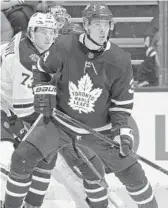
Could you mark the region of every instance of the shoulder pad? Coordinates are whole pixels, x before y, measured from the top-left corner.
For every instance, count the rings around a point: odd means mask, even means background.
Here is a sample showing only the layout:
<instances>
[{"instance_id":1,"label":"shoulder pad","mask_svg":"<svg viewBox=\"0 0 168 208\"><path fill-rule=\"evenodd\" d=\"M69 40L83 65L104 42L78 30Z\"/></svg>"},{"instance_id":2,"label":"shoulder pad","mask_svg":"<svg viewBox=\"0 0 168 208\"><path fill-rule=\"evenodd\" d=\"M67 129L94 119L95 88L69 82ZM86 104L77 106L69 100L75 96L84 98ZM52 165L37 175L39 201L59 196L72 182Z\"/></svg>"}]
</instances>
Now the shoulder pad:
<instances>
[{"instance_id":1,"label":"shoulder pad","mask_svg":"<svg viewBox=\"0 0 168 208\"><path fill-rule=\"evenodd\" d=\"M70 34L66 35L63 35L59 36L59 37L56 41L56 48L63 49L68 52L70 52L72 49L72 45L74 48L74 43L77 42L77 36L74 34Z\"/></svg>"},{"instance_id":2,"label":"shoulder pad","mask_svg":"<svg viewBox=\"0 0 168 208\"><path fill-rule=\"evenodd\" d=\"M120 47L113 43L111 43L111 48L109 50L105 51L104 58L105 56L105 61L109 64L115 65L120 68L121 67L122 69L123 65L127 65L130 61L131 59L131 55L127 52L126 52L120 48Z\"/></svg>"}]
</instances>

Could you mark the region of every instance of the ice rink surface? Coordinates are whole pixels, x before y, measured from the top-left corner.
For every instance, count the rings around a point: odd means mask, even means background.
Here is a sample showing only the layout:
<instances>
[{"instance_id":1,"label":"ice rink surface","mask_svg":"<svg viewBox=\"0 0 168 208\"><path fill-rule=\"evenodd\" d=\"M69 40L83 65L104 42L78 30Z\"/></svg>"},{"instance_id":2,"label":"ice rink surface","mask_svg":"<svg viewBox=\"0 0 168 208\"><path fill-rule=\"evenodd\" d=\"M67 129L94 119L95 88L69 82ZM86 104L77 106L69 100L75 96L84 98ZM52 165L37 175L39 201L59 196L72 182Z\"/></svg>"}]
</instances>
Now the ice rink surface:
<instances>
[{"instance_id":1,"label":"ice rink surface","mask_svg":"<svg viewBox=\"0 0 168 208\"><path fill-rule=\"evenodd\" d=\"M53 172L50 185L42 208L89 208L86 206L76 206L75 200L82 202L84 201L85 195L83 191L82 186L78 179L67 166L60 156L59 157L55 168ZM143 163L141 163L150 182L153 188L160 208L168 208L168 176L157 170ZM106 179L111 189L115 193L121 198L125 205L125 208L138 208L131 199L127 193L125 189L119 181L113 174L108 174ZM5 184L3 186L1 183L1 192L2 196L4 194ZM168 167L166 167L160 163L163 168L168 169ZM112 206L108 208L116 208ZM5 158L9 155L4 155ZM70 192L73 192L71 197ZM4 153L7 154L7 151ZM64 182L63 183L58 182ZM69 187L64 187L67 186Z\"/></svg>"},{"instance_id":2,"label":"ice rink surface","mask_svg":"<svg viewBox=\"0 0 168 208\"><path fill-rule=\"evenodd\" d=\"M57 177L57 172L55 171L54 170L53 175L51 185L50 185L48 194L47 194L45 202L42 208L77 208L72 198L69 194L65 187L57 182L54 177ZM143 163L141 163L145 171L147 176L153 187L159 206L159 208L168 208L168 176L154 169ZM127 193L125 189L118 180L113 174L109 174L106 178L111 189L122 199L124 203L126 208L138 208L135 204L131 199ZM78 191L79 195L83 195L79 187ZM73 180L72 183L73 188L76 185L73 186ZM115 208L113 206L109 208ZM77 185L76 186L78 189Z\"/></svg>"}]
</instances>

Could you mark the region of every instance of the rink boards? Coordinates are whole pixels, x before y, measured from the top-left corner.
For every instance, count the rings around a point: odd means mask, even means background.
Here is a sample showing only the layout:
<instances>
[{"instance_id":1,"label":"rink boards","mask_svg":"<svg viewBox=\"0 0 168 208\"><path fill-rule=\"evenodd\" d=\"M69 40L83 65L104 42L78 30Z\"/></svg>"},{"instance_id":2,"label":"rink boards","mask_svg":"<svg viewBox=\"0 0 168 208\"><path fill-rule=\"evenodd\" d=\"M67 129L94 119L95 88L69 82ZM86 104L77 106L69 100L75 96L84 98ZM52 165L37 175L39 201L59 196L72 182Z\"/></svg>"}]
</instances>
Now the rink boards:
<instances>
[{"instance_id":1,"label":"rink boards","mask_svg":"<svg viewBox=\"0 0 168 208\"><path fill-rule=\"evenodd\" d=\"M168 89L160 90L156 88L157 92L152 91L152 89L148 92L144 90L143 92L136 92L134 97L135 101L132 115L136 122L139 130L140 140L140 144L138 150L138 154L152 161L168 170ZM156 178L153 169L149 170L150 180L156 185ZM168 178L165 182L164 177L159 177L159 181L168 187Z\"/></svg>"}]
</instances>

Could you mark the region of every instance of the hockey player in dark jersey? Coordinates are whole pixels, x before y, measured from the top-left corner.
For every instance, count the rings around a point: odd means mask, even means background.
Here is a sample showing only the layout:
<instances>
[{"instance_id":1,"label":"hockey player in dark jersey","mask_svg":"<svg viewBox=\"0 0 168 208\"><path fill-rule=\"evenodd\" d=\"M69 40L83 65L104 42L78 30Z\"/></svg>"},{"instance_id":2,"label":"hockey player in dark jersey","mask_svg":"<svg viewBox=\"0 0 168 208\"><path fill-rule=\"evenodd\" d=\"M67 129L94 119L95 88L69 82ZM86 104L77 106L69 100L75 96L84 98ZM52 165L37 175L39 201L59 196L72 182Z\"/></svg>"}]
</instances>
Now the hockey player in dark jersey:
<instances>
[{"instance_id":1,"label":"hockey player in dark jersey","mask_svg":"<svg viewBox=\"0 0 168 208\"><path fill-rule=\"evenodd\" d=\"M25 141L21 143L12 156L11 175L14 177L24 178L29 177L37 163L44 158L50 162L50 156L60 147L66 144L70 144L75 139L77 145L83 145L87 147L82 149L87 157L103 178L106 173L114 173L126 188L129 194L139 208L157 208L158 206L150 184L141 166L136 159L130 154L133 148L134 138L132 130L128 125L128 121L133 105L133 74L131 64L130 55L122 50L116 45L109 41L109 33L113 26L112 13L105 4L97 3L90 3L85 9L83 13L83 20L85 33L80 35L75 35L61 36L44 56L40 60L37 65L37 70L34 74L34 92L35 96L34 103L34 108L36 112L41 113L48 117L50 120L42 126L37 126L35 134L34 131ZM77 158L74 152L64 148L62 153L70 166L77 166L84 178L83 183L84 189L87 195L87 202L91 208L108 208L108 194L106 188L97 183L97 177L86 164ZM72 117L106 135L119 144L119 148L116 148L100 140L83 129L77 127L72 125L58 116L56 121L52 119L52 114L55 107ZM49 74L57 74L60 70L60 77L56 87L52 92L53 86L43 82L40 78ZM12 207L11 201L6 192L5 208ZM46 139L45 135L53 131L53 127L55 130L54 135ZM57 96L55 96L55 89L57 92ZM22 196L19 201L23 200Z\"/></svg>"},{"instance_id":2,"label":"hockey player in dark jersey","mask_svg":"<svg viewBox=\"0 0 168 208\"><path fill-rule=\"evenodd\" d=\"M16 148L27 132L24 123L25 121L28 126L32 125L38 116L38 114L34 111L33 102L34 95L32 89L32 68L36 63L41 54L50 48L58 34L56 22L52 15L40 13L36 13L30 18L28 26L27 33L20 32L14 36L7 46L2 56L1 77L1 125L2 129L1 134L2 142L4 146L10 144L3 138L10 137L12 143L14 140L14 147ZM40 207L42 205L44 197L48 188L53 167L55 166L56 157L55 155L49 164L43 161L37 164L36 168L30 177L21 181L9 174L9 181L7 185L7 192L10 199L12 198L12 206L17 207L18 197L24 195L25 199L24 208ZM0 162L1 166L1 172L6 174L10 170L5 168L11 163L5 158L1 158ZM9 159L15 149L10 149L10 152L4 148L1 153L8 152ZM30 187L28 194L20 193L20 188L23 191Z\"/></svg>"}]
</instances>

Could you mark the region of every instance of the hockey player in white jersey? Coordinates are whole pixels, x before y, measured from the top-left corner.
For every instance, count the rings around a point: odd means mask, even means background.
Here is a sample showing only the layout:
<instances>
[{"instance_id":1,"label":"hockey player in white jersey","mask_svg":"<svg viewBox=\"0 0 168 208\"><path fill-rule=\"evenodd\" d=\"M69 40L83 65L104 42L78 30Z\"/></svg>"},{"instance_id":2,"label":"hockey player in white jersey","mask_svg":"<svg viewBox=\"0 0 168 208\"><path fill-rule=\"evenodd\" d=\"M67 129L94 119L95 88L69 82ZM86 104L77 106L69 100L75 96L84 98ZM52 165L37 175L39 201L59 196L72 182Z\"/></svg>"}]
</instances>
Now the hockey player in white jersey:
<instances>
[{"instance_id":1,"label":"hockey player in white jersey","mask_svg":"<svg viewBox=\"0 0 168 208\"><path fill-rule=\"evenodd\" d=\"M58 34L57 25L53 16L49 14L40 13L36 13L30 18L28 26L27 33L20 32L13 37L6 47L6 48L2 55L1 78L1 128L2 126L1 138L6 141L1 141L2 147L1 145L2 156L7 153L8 155L6 162L5 157L1 157L1 175L8 173L10 164L10 157L14 149L9 143L6 138L11 138L11 142L14 142L14 147L17 148L18 144L23 138L27 131L24 124L25 121L30 127L36 119L38 114L34 112L33 101L34 97L32 89L32 68L36 63L41 54L50 48ZM17 184L22 190L28 187L30 187L27 195L22 193L25 197L25 201L24 208L40 207L41 206L49 184L52 170L55 165L56 156L53 157L49 164L42 160L36 167L31 177L25 179L25 184L21 183L19 179L15 181L9 174L10 181L7 185L7 190L9 197L13 197L13 206L16 207L18 198L21 194L19 191L15 185ZM8 191L8 187L10 187L10 191Z\"/></svg>"}]
</instances>

